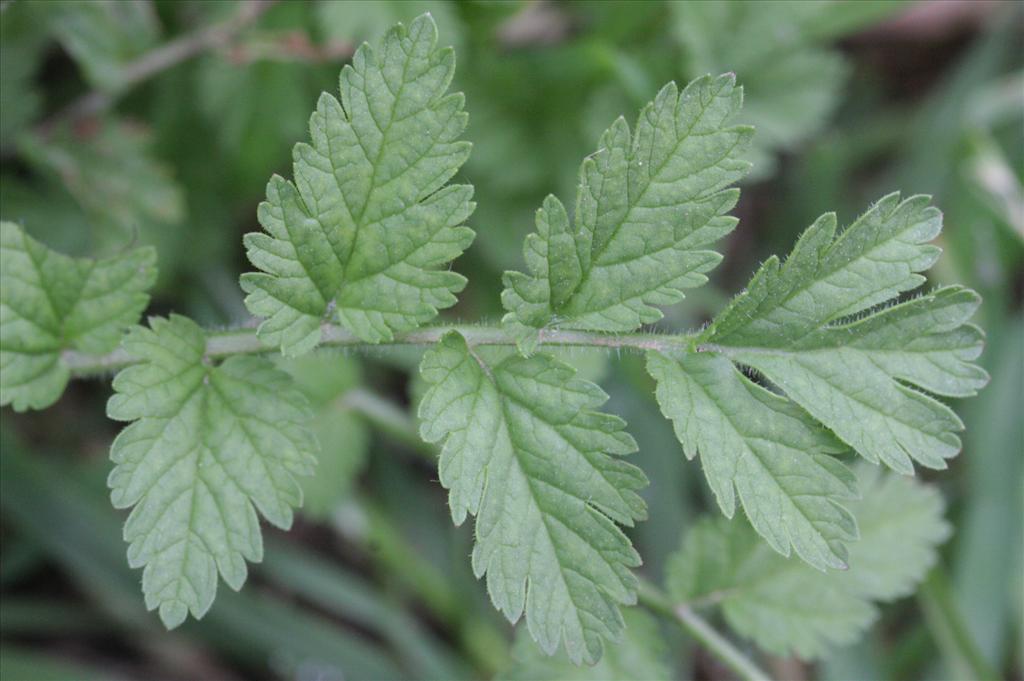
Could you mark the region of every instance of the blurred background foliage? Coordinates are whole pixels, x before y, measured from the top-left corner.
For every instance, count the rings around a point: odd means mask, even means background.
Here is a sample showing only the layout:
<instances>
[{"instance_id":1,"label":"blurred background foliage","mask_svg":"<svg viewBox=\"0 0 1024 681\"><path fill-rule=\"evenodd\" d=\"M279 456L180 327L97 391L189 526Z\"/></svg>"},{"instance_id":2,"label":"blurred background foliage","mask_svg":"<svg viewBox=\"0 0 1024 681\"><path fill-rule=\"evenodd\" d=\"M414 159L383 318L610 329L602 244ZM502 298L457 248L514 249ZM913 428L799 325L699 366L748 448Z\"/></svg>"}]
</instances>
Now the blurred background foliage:
<instances>
[{"instance_id":1,"label":"blurred background foliage","mask_svg":"<svg viewBox=\"0 0 1024 681\"><path fill-rule=\"evenodd\" d=\"M549 191L572 204L578 165L615 116L631 118L665 81L733 70L746 88L745 121L756 125L755 171L744 184L737 229L722 246L727 258L707 285L667 312L664 329L692 329L710 318L768 254L786 252L799 232L823 211L837 210L844 225L888 190L931 193L945 214L942 257L930 283L972 285L986 298L977 320L989 333L983 363L994 379L980 397L955 405L967 426L963 452L948 472L923 474L944 492L955 533L918 597L891 604L865 640L817 665L762 657L774 674L785 679L962 679L987 666L1006 678L1021 679L1024 349L1024 50L1023 6L1009 2L537 2L459 1L184 2L167 0L60 2L4 0L0 7L0 214L51 246L74 254L105 255L139 242L158 246L160 277L151 310L181 312L213 327L247 322L236 275L247 269L240 237L257 228L255 207L272 172L290 175L290 148L302 139L319 91L336 91L338 71L361 41L378 37L390 24L430 11L459 57L455 87L466 92L474 152L462 175L476 186L475 244L455 265L471 281L450 319L499 319L500 272L521 265L521 239L533 226L533 213ZM107 449L117 427L103 417L109 382L77 382L49 412L2 416L0 514L0 674L4 679L479 678L730 678L713 659L643 612L629 612L629 637L596 668L574 669L558 658L541 659L523 631L513 636L470 573L471 528L452 528L428 448L415 436L416 353L368 352L357 355L330 352L283 363L318 408L316 429L325 446L317 477L307 481L303 515L291 533L270 532L265 560L239 595L224 589L207 617L168 634L143 607L138 574L127 567L118 516L106 498ZM698 514L716 511L694 464L686 464L636 356L570 352L564 357L604 386L641 446L635 461L648 473L650 518L632 533L653 580Z\"/></svg>"}]
</instances>

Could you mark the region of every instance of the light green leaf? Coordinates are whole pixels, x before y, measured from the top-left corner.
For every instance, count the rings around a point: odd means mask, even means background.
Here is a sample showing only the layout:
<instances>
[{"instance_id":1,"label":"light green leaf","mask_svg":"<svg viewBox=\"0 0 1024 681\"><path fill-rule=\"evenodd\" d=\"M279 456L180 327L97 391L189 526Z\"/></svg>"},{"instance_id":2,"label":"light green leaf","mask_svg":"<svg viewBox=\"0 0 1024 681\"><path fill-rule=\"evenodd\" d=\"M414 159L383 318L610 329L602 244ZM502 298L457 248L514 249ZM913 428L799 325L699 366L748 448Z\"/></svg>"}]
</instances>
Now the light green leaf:
<instances>
[{"instance_id":1,"label":"light green leaf","mask_svg":"<svg viewBox=\"0 0 1024 681\"><path fill-rule=\"evenodd\" d=\"M656 396L663 414L674 422L676 434L688 459L700 453L705 474L724 514L730 518L734 515L737 494L753 527L774 549L787 557L793 548L800 557L818 569L846 568L846 542L857 538L856 522L840 502L856 496L854 475L831 455L845 448L795 404L749 381L724 357L710 353L680 353L671 357L651 350L647 357L648 371L657 382Z\"/></svg>"},{"instance_id":2,"label":"light green leaf","mask_svg":"<svg viewBox=\"0 0 1024 681\"><path fill-rule=\"evenodd\" d=\"M508 312L504 322L522 334L524 349L530 349L529 330L550 327L626 332L661 318L662 314L654 305L668 305L683 299L682 290L704 284L706 275L722 258L709 247L735 227L736 219L724 215L736 204L738 190L725 189L746 174L750 164L737 159L752 133L751 128L728 125L742 104L742 89L734 87L734 78L729 74L713 79L707 76L693 81L681 92L670 82L641 112L634 134L622 117L602 136L598 150L582 163L573 227L560 200L550 195L537 215L537 232L528 236L523 251L530 274L506 272L502 300Z\"/></svg>"},{"instance_id":3,"label":"light green leaf","mask_svg":"<svg viewBox=\"0 0 1024 681\"><path fill-rule=\"evenodd\" d=\"M129 543L128 558L132 567L145 567L142 582L147 608L157 610L168 629L181 624L190 611L198 619L208 610L215 598L218 572L232 589L240 589L247 576L246 560L261 561L262 541L256 509L273 525L287 530L303 495L295 476L311 474L315 463L316 440L304 426L310 417L308 402L294 387L289 376L262 357L236 355L215 367L204 357L206 340L202 329L188 319L174 314L168 319L152 318L149 328L135 327L126 338L122 347L141 363L122 370L113 381L115 392L107 406L109 418L135 421L114 440L110 455L116 466L109 476L112 502L116 508L134 507L125 525L124 536Z\"/></svg>"},{"instance_id":4,"label":"light green leaf","mask_svg":"<svg viewBox=\"0 0 1024 681\"><path fill-rule=\"evenodd\" d=\"M949 536L949 526L944 522L942 497L934 490L912 480L863 465L858 470L864 500L850 504L860 527L861 539L849 547L849 571L822 573L795 559L785 559L764 546L747 526L722 519L703 521L688 532L681 550L670 560L668 586L673 599L694 606L720 604L731 627L773 654L816 658L826 653L830 645L852 644L877 617L876 601L889 601L910 594L936 560L936 547Z\"/></svg>"},{"instance_id":5,"label":"light green leaf","mask_svg":"<svg viewBox=\"0 0 1024 681\"><path fill-rule=\"evenodd\" d=\"M551 656L544 655L532 640L522 632L517 636L512 649L513 665L497 677L500 681L621 681L625 679L635 679L645 681L668 681L674 677L666 661L666 646L655 619L639 608L628 608L623 612L625 627L623 639L619 642L608 646L600 661L593 666L576 666L562 653Z\"/></svg>"},{"instance_id":6,"label":"light green leaf","mask_svg":"<svg viewBox=\"0 0 1024 681\"><path fill-rule=\"evenodd\" d=\"M444 442L439 461L440 482L447 488L453 521L461 525L468 513L477 516L472 564L477 577L487 576L488 590L496 607L513 623L525 612L530 634L548 654L553 654L562 639L571 661L594 663L600 658L604 639L616 640L624 626L619 606L636 601L636 580L629 568L639 566L640 558L616 523L629 525L645 516L645 506L637 491L647 483L642 471L618 458L636 449L620 418L596 411L608 398L596 385L574 377L572 368L543 353L527 359L514 355L492 365L485 364L460 335L451 332L423 356L421 371L430 387L420 406L421 436L428 442Z\"/></svg>"},{"instance_id":7,"label":"light green leaf","mask_svg":"<svg viewBox=\"0 0 1024 681\"><path fill-rule=\"evenodd\" d=\"M461 225L473 210L471 185L445 185L469 156L470 144L458 139L467 122L461 93L445 94L456 66L453 50L437 48L437 29L429 15L422 15L407 28L399 24L388 32L377 49L364 44L341 74L341 101L323 93L310 123L313 144L298 144L294 151L294 183L273 176L258 216L266 232L245 235L249 258L261 272L242 276L248 310L265 319L258 329L260 337L291 355L301 354L319 343L321 322L333 319L367 342L385 341L434 317L439 309L451 306L466 280L445 267L471 243L474 232Z\"/></svg>"},{"instance_id":8,"label":"light green leaf","mask_svg":"<svg viewBox=\"0 0 1024 681\"><path fill-rule=\"evenodd\" d=\"M939 255L939 248L928 244L941 230L941 214L921 195L901 201L896 193L883 198L838 237L834 214L823 215L802 236L784 264L774 257L765 262L747 287L701 336L700 345L760 371L786 394L868 460L882 462L902 473L913 473L912 459L929 468L945 468L945 460L959 452L961 421L951 409L921 391L959 397L972 395L987 383L987 374L972 362L981 352L983 333L967 322L981 301L973 291L957 287L944 288L916 299L872 312L872 308L924 282L919 272L929 268Z\"/></svg>"},{"instance_id":9,"label":"light green leaf","mask_svg":"<svg viewBox=\"0 0 1024 681\"><path fill-rule=\"evenodd\" d=\"M147 291L156 278L156 252L151 248L140 248L104 259L72 258L56 252L28 236L19 225L3 221L0 225L0 404L11 404L16 411L43 408L58 400L71 374L62 353L70 349L93 353L108 352L116 347L124 330L136 322L150 300Z\"/></svg>"}]
</instances>

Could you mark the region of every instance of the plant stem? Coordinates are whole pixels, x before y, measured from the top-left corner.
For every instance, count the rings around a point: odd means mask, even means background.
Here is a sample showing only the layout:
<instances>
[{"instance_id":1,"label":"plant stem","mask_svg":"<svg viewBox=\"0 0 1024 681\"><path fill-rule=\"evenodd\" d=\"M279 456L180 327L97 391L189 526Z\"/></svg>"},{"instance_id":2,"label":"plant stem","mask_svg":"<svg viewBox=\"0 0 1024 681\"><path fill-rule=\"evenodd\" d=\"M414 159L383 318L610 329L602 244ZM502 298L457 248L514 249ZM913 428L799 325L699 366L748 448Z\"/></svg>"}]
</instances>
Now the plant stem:
<instances>
[{"instance_id":1,"label":"plant stem","mask_svg":"<svg viewBox=\"0 0 1024 681\"><path fill-rule=\"evenodd\" d=\"M356 387L345 393L341 399L341 406L361 416L374 428L404 445L430 463L435 463L438 455L437 448L421 439L416 423L406 410L373 392L362 387Z\"/></svg>"},{"instance_id":2,"label":"plant stem","mask_svg":"<svg viewBox=\"0 0 1024 681\"><path fill-rule=\"evenodd\" d=\"M666 617L673 619L708 651L726 665L740 678L746 681L770 681L770 677L731 642L717 631L687 605L672 603L668 596L650 582L641 578L639 582L638 598L640 603L649 609Z\"/></svg>"},{"instance_id":3,"label":"plant stem","mask_svg":"<svg viewBox=\"0 0 1024 681\"><path fill-rule=\"evenodd\" d=\"M359 348L379 348L397 345L430 346L452 331L460 333L470 346L515 346L515 338L499 325L433 325L396 335L391 341L378 344L368 343L341 327L334 325L323 325L321 346ZM646 333L613 334L598 332L546 329L540 332L540 345L552 347L591 347L634 350L687 350L695 337L689 334L668 334ZM254 328L241 328L232 330L209 332L207 339L206 358L215 359L241 354L256 354L274 352L276 348L259 341ZM63 361L74 376L87 376L117 370L137 361L120 348L103 355L88 354L71 350L63 352Z\"/></svg>"}]
</instances>

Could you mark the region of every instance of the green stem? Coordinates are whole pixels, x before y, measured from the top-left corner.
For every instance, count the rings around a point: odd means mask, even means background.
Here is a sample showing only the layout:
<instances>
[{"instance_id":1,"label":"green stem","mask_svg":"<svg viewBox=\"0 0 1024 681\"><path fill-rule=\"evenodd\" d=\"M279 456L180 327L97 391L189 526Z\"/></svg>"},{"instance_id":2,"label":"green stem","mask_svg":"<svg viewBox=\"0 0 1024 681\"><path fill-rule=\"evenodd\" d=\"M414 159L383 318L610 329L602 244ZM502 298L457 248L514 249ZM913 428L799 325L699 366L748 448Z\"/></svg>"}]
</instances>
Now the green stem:
<instances>
[{"instance_id":1,"label":"green stem","mask_svg":"<svg viewBox=\"0 0 1024 681\"><path fill-rule=\"evenodd\" d=\"M374 428L407 447L431 463L437 460L437 448L426 442L419 436L418 429L414 420L405 409L365 388L357 387L345 393L341 400L341 406L360 415Z\"/></svg>"},{"instance_id":2,"label":"green stem","mask_svg":"<svg viewBox=\"0 0 1024 681\"><path fill-rule=\"evenodd\" d=\"M446 334L452 331L460 333L470 346L512 346L516 344L515 337L499 325L434 325L395 335L391 341L377 344L366 342L338 325L323 325L320 344L324 346L358 348L379 348L389 346L427 346L435 344ZM539 332L541 345L552 347L593 347L614 349L651 350L688 350L696 337L690 334L629 333L623 334L568 330L544 329ZM241 328L232 330L208 332L206 358L214 359L241 354L256 354L273 352L277 349L260 341L254 328ZM63 352L63 361L74 376L87 376L113 371L137 362L121 348L100 356L71 350Z\"/></svg>"},{"instance_id":3,"label":"green stem","mask_svg":"<svg viewBox=\"0 0 1024 681\"><path fill-rule=\"evenodd\" d=\"M770 677L732 643L710 625L687 605L672 603L668 596L650 582L641 579L639 583L638 598L640 603L649 609L675 621L692 636L707 650L727 666L741 679L748 681L770 681Z\"/></svg>"}]
</instances>

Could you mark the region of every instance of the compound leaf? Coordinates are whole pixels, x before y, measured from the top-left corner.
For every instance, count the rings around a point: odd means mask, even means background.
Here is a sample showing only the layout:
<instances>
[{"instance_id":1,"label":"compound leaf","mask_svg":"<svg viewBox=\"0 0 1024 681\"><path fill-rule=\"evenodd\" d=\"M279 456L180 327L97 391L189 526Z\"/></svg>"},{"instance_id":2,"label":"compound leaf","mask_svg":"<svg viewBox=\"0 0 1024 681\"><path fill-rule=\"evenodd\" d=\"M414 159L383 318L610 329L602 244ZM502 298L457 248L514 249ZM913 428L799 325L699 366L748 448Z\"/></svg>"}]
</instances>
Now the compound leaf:
<instances>
[{"instance_id":1,"label":"compound leaf","mask_svg":"<svg viewBox=\"0 0 1024 681\"><path fill-rule=\"evenodd\" d=\"M934 490L903 476L881 473L877 467L860 466L859 474L863 500L850 504L860 526L861 538L849 547L849 571L824 574L795 559L786 559L768 549L746 526L722 519L702 521L687 534L682 549L669 560L668 585L673 598L693 606L720 604L731 627L774 654L816 658L826 653L830 645L852 644L877 616L876 601L890 601L912 592L936 559L936 548L949 535L949 526L944 522L942 497Z\"/></svg>"},{"instance_id":2,"label":"compound leaf","mask_svg":"<svg viewBox=\"0 0 1024 681\"><path fill-rule=\"evenodd\" d=\"M668 355L651 350L647 357L648 370L657 383L656 396L664 416L671 419L686 456L692 459L699 451L706 477L726 517L733 517L737 495L753 527L774 549L787 556L793 548L800 557L818 569L847 567L844 542L857 538L856 522L840 502L856 496L855 476L831 455L845 448L795 404L749 381L724 357L710 353Z\"/></svg>"},{"instance_id":3,"label":"compound leaf","mask_svg":"<svg viewBox=\"0 0 1024 681\"><path fill-rule=\"evenodd\" d=\"M124 340L123 348L142 363L124 368L113 380L114 392L107 409L110 419L136 421L119 433L112 446L111 457L116 465L109 477L112 502L116 508L134 507L124 527L131 567L144 567L142 586L148 609L157 609L168 629L181 624L190 611L198 619L208 610L215 598L218 572L231 587L239 590L247 576L246 562L262 559L262 542L256 509L273 525L287 530L303 495L295 476L311 474L315 462L316 440L304 426L310 415L308 403L286 374L262 357L237 355L214 367L205 360L205 334L194 322L174 314L168 319L152 318L149 328L135 327Z\"/></svg>"},{"instance_id":4,"label":"compound leaf","mask_svg":"<svg viewBox=\"0 0 1024 681\"><path fill-rule=\"evenodd\" d=\"M0 226L0 404L11 404L16 411L45 408L59 399L71 374L62 351L71 349L91 353L103 353L116 348L124 330L136 322L149 301L147 291L156 279L156 253L151 247L140 248L102 259L74 258L56 252L30 237L16 223L2 222Z\"/></svg>"},{"instance_id":5,"label":"compound leaf","mask_svg":"<svg viewBox=\"0 0 1024 681\"><path fill-rule=\"evenodd\" d=\"M624 626L619 606L636 602L636 579L629 569L640 565L640 558L616 523L631 525L646 515L645 506L637 491L647 483L642 471L618 458L636 449L620 418L596 411L608 398L598 386L574 377L574 369L543 353L527 358L514 355L492 365L485 364L460 335L451 332L423 356L421 371L430 387L420 406L421 436L429 442L444 442L439 461L440 482L448 489L453 522L460 525L469 513L477 517L472 565L477 577L487 576L488 590L495 605L513 623L525 612L530 634L549 655L555 652L561 639L572 662L597 662L603 649L602 639L616 639Z\"/></svg>"},{"instance_id":6,"label":"compound leaf","mask_svg":"<svg viewBox=\"0 0 1024 681\"><path fill-rule=\"evenodd\" d=\"M882 461L899 472L913 473L912 460L931 468L945 468L945 461L959 452L962 423L953 410L921 391L956 397L972 395L987 383L987 374L972 362L982 350L983 333L967 322L981 301L972 290L950 286L921 297L875 311L871 309L924 282L920 273L936 261L940 249L928 244L941 230L941 214L921 195L901 201L897 193L884 197L837 238L835 215L823 215L803 235L783 265L774 256L764 263L747 287L714 322L699 339L702 349L721 353L764 374L787 395L869 461Z\"/></svg>"},{"instance_id":7,"label":"compound leaf","mask_svg":"<svg viewBox=\"0 0 1024 681\"><path fill-rule=\"evenodd\" d=\"M707 272L722 259L709 246L733 229L737 220L725 215L737 203L738 190L726 188L746 174L750 164L737 158L751 137L752 128L728 125L742 105L742 89L734 86L733 75L698 78L681 91L671 82L641 112L634 133L621 117L603 134L598 150L582 163L573 226L561 201L550 195L536 215L537 232L528 236L523 251L530 274L505 272L502 300L508 312L504 321L520 335L522 349L531 350L536 328L553 327L625 332L662 318L655 305L668 305L682 300L682 290L704 284Z\"/></svg>"},{"instance_id":8,"label":"compound leaf","mask_svg":"<svg viewBox=\"0 0 1024 681\"><path fill-rule=\"evenodd\" d=\"M324 93L310 121L311 144L297 144L294 150L294 183L274 175L258 214L266 233L251 233L244 237L249 259L261 272L244 274L241 282L248 295L245 302L253 314L266 318L258 329L261 338L293 356L309 350L319 342L321 322L333 319L366 342L383 342L436 316L438 309L452 306L466 279L443 267L469 246L474 232L461 225L473 210L471 185L445 185L469 156L470 143L457 140L467 122L461 93L445 94L456 66L453 50L437 48L437 28L429 15L422 15L407 28L399 24L389 31L376 50L364 44L341 74L341 101Z\"/></svg>"}]
</instances>

